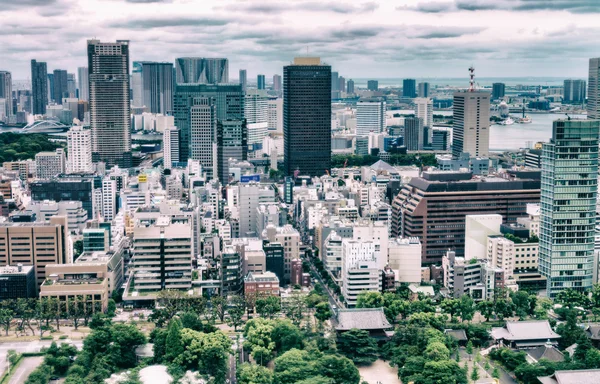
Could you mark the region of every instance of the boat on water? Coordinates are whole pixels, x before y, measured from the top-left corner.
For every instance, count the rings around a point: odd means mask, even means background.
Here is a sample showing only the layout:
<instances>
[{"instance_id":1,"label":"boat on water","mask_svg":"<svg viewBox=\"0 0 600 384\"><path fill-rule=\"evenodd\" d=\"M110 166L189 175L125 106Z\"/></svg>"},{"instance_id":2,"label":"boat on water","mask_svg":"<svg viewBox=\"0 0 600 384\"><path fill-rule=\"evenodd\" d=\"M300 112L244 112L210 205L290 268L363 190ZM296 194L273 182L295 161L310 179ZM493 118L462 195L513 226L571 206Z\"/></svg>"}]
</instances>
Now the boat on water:
<instances>
[{"instance_id":1,"label":"boat on water","mask_svg":"<svg viewBox=\"0 0 600 384\"><path fill-rule=\"evenodd\" d=\"M501 125L511 125L515 123L515 121L510 117L508 117L508 118L504 120L499 122L498 124Z\"/></svg>"},{"instance_id":2,"label":"boat on water","mask_svg":"<svg viewBox=\"0 0 600 384\"><path fill-rule=\"evenodd\" d=\"M531 124L532 122L532 118L528 116L524 116L524 117L517 119L517 123L522 124Z\"/></svg>"}]
</instances>

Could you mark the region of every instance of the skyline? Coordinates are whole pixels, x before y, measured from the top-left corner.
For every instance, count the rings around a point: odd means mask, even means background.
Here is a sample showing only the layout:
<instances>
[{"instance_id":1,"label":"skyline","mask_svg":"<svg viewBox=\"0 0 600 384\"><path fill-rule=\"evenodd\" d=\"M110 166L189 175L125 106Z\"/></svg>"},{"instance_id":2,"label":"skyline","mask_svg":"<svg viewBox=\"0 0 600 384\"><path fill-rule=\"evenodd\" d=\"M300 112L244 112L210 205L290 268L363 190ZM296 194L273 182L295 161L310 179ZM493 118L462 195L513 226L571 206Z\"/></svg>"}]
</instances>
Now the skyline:
<instances>
[{"instance_id":1,"label":"skyline","mask_svg":"<svg viewBox=\"0 0 600 384\"><path fill-rule=\"evenodd\" d=\"M259 73L269 76L279 72L297 56L306 54L319 56L336 71L348 78L390 78L394 77L443 78L464 76L464 68L475 64L478 77L514 77L521 76L586 78L588 58L600 56L600 51L594 43L600 31L597 22L600 4L593 0L557 1L526 0L478 1L355 1L350 4L327 2L303 1L291 3L244 1L197 2L192 0L87 0L83 3L72 0L28 0L17 3L4 4L0 14L7 22L0 36L1 69L12 72L14 80L27 80L30 76L29 63L31 59L48 62L48 72L66 68L71 74L86 64L86 40L95 38L105 41L121 39L131 41L131 61L148 60L174 62L176 57L192 56L229 58L231 79L236 79L238 68L248 69L248 79L255 79Z\"/></svg>"}]
</instances>

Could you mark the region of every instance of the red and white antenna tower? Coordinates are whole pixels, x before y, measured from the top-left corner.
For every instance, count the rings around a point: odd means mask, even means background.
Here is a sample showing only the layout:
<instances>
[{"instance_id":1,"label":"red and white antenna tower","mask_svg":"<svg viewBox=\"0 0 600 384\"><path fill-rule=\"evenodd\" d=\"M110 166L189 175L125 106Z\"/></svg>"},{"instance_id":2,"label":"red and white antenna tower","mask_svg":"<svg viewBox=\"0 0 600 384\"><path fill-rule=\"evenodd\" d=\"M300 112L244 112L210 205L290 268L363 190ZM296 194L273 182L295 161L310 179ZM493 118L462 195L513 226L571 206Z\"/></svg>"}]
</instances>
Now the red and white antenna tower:
<instances>
[{"instance_id":1,"label":"red and white antenna tower","mask_svg":"<svg viewBox=\"0 0 600 384\"><path fill-rule=\"evenodd\" d=\"M469 92L474 92L475 90L475 86L474 79L475 75L474 72L475 70L473 66L472 65L469 69L470 77L470 83Z\"/></svg>"}]
</instances>

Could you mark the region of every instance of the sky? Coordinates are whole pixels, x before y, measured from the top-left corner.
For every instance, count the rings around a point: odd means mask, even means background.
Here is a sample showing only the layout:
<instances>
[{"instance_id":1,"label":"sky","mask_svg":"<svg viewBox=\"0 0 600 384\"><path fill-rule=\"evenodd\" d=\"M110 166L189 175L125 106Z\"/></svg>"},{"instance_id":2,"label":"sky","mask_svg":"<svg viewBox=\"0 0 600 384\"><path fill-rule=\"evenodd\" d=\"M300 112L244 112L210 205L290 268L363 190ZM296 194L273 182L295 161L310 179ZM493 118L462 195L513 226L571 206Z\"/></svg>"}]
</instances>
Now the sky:
<instances>
[{"instance_id":1,"label":"sky","mask_svg":"<svg viewBox=\"0 0 600 384\"><path fill-rule=\"evenodd\" d=\"M318 56L346 78L431 78L468 77L468 67L474 64L477 77L587 77L589 57L600 57L600 0L386 0L372 1L350 0L31 0L0 0L0 70L12 71L14 80L30 79L30 60L47 61L49 70L64 69L76 74L76 67L87 66L86 39L96 38L102 41L130 40L130 60L173 61L177 57L192 56L229 58L230 80L237 79L240 67L248 70L248 79L255 79L258 72L270 76L278 72L296 56L305 55Z\"/></svg>"}]
</instances>

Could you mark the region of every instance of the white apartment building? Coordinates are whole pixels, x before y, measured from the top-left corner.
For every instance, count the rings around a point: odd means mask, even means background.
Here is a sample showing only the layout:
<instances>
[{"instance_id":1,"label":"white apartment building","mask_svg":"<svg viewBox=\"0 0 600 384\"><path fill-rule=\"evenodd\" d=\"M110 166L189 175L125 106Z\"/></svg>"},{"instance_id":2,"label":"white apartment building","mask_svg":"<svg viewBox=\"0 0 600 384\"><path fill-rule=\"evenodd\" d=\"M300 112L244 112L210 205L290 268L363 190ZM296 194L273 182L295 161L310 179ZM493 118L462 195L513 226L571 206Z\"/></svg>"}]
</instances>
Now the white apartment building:
<instances>
[{"instance_id":1,"label":"white apartment building","mask_svg":"<svg viewBox=\"0 0 600 384\"><path fill-rule=\"evenodd\" d=\"M68 157L66 169L67 173L89 173L93 172L91 138L91 130L85 129L81 126L74 126L67 132L67 153Z\"/></svg>"},{"instance_id":2,"label":"white apartment building","mask_svg":"<svg viewBox=\"0 0 600 384\"><path fill-rule=\"evenodd\" d=\"M283 133L283 98L277 98L275 99L268 99L268 130Z\"/></svg>"},{"instance_id":3,"label":"white apartment building","mask_svg":"<svg viewBox=\"0 0 600 384\"><path fill-rule=\"evenodd\" d=\"M421 279L421 271L422 249L421 244L418 238L415 237L411 238L396 238L390 240L388 250L388 266L395 272L395 281L401 283L420 283Z\"/></svg>"},{"instance_id":4,"label":"white apartment building","mask_svg":"<svg viewBox=\"0 0 600 384\"><path fill-rule=\"evenodd\" d=\"M65 173L66 167L66 157L63 148L59 148L54 152L41 152L37 153L35 157L36 171L36 177L39 179L48 179L53 177L59 174Z\"/></svg>"},{"instance_id":5,"label":"white apartment building","mask_svg":"<svg viewBox=\"0 0 600 384\"><path fill-rule=\"evenodd\" d=\"M488 245L488 236L493 236L500 235L500 227L502 224L502 216L498 214L490 214L488 215L467 215L465 218L465 260L478 259L486 258Z\"/></svg>"},{"instance_id":6,"label":"white apartment building","mask_svg":"<svg viewBox=\"0 0 600 384\"><path fill-rule=\"evenodd\" d=\"M373 241L361 241L345 239L342 242L342 293L349 307L353 307L356 305L357 297L362 291L370 291L381 292L382 288L382 270L385 266L386 258L381 256L380 247L380 243Z\"/></svg>"},{"instance_id":7,"label":"white apartment building","mask_svg":"<svg viewBox=\"0 0 600 384\"><path fill-rule=\"evenodd\" d=\"M330 271L334 278L340 285L341 281L342 261L342 244L343 238L338 235L336 231L331 231L329 235L325 240L323 247L323 252L322 259L326 270Z\"/></svg>"},{"instance_id":8,"label":"white apartment building","mask_svg":"<svg viewBox=\"0 0 600 384\"><path fill-rule=\"evenodd\" d=\"M433 102L431 98L420 97L414 99L416 117L423 119L423 126L429 127L433 127Z\"/></svg>"},{"instance_id":9,"label":"white apartment building","mask_svg":"<svg viewBox=\"0 0 600 384\"><path fill-rule=\"evenodd\" d=\"M271 202L275 202L275 193L273 189L267 186L264 186L257 183L251 182L252 183L242 184L230 187L239 189L239 206L240 228L240 236L245 237L249 234L257 235L256 220L257 207L261 204Z\"/></svg>"},{"instance_id":10,"label":"white apartment building","mask_svg":"<svg viewBox=\"0 0 600 384\"><path fill-rule=\"evenodd\" d=\"M165 169L170 169L173 167L173 163L179 161L179 129L176 127L169 127L164 130L163 135L163 164Z\"/></svg>"},{"instance_id":11,"label":"white apartment building","mask_svg":"<svg viewBox=\"0 0 600 384\"><path fill-rule=\"evenodd\" d=\"M102 181L102 214L103 218L107 221L112 221L116 215L117 211L117 203L116 199L117 193L117 180L106 177Z\"/></svg>"},{"instance_id":12,"label":"white apartment building","mask_svg":"<svg viewBox=\"0 0 600 384\"><path fill-rule=\"evenodd\" d=\"M68 229L71 233L79 233L85 228L85 224L88 218L87 215L87 211L83 209L81 201L62 201L58 202L46 200L44 201L32 201L27 207L26 211L27 213L36 215L36 221L41 222L49 222L52 216L63 216L67 217Z\"/></svg>"},{"instance_id":13,"label":"white apartment building","mask_svg":"<svg viewBox=\"0 0 600 384\"><path fill-rule=\"evenodd\" d=\"M267 239L272 243L277 242L282 244L284 249L284 280L289 281L291 276L291 261L300 258L300 234L293 226L288 224L282 227L276 227L272 225L268 225L262 234L263 239Z\"/></svg>"},{"instance_id":14,"label":"white apartment building","mask_svg":"<svg viewBox=\"0 0 600 384\"><path fill-rule=\"evenodd\" d=\"M527 204L526 211L528 216L524 218L517 218L517 223L522 225L526 227L530 232L530 236L534 235L539 238L540 232L540 204Z\"/></svg>"},{"instance_id":15,"label":"white apartment building","mask_svg":"<svg viewBox=\"0 0 600 384\"><path fill-rule=\"evenodd\" d=\"M383 101L360 101L357 103L356 116L356 136L368 136L370 132L380 133L385 131L386 123L386 103Z\"/></svg>"}]
</instances>

